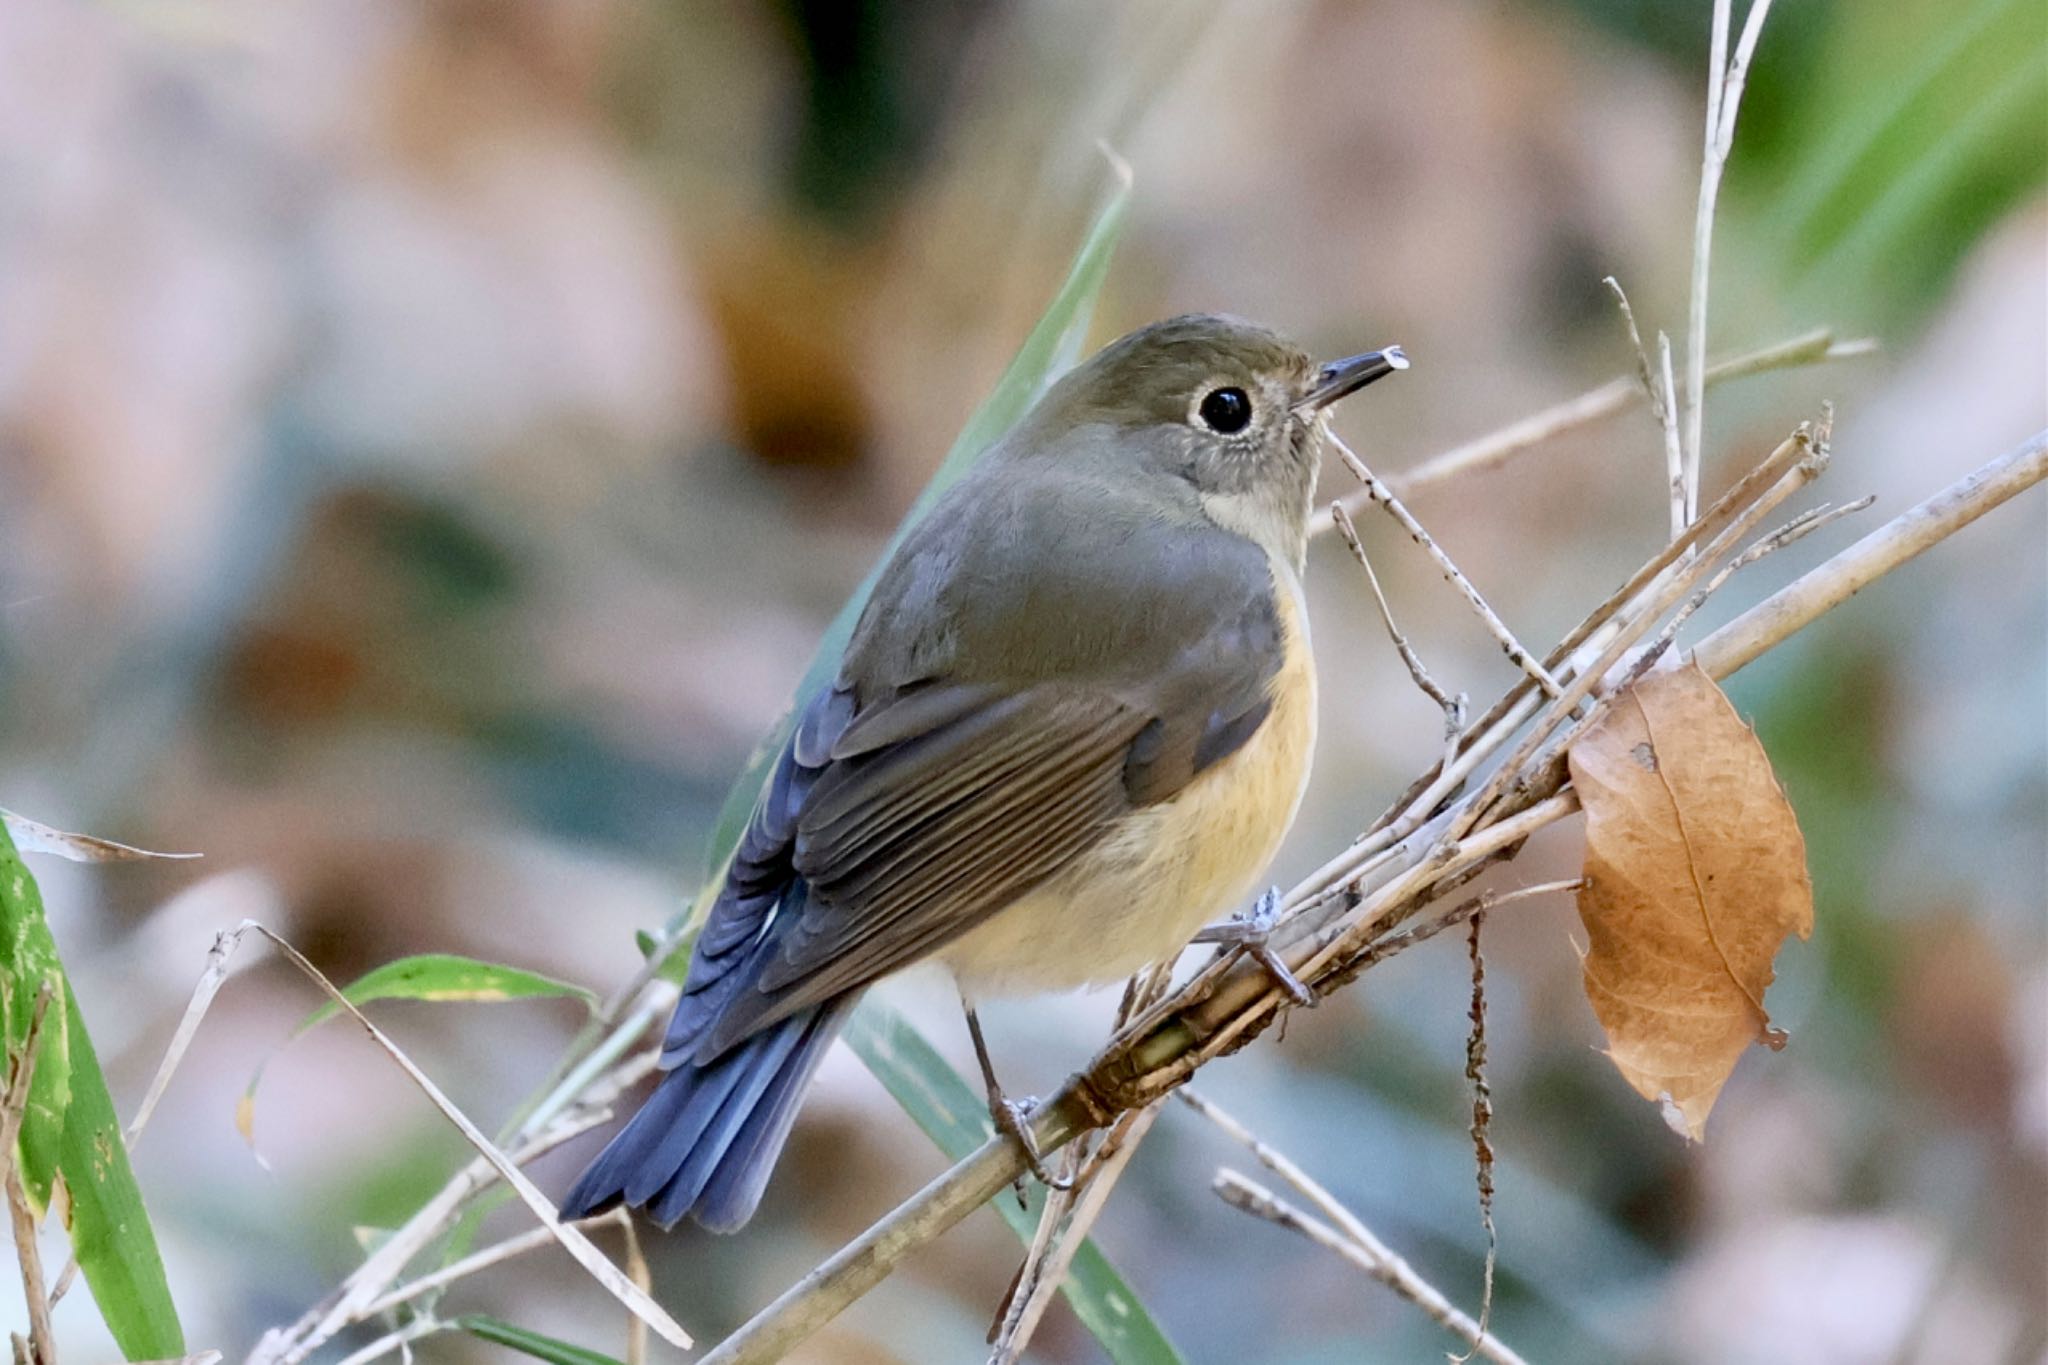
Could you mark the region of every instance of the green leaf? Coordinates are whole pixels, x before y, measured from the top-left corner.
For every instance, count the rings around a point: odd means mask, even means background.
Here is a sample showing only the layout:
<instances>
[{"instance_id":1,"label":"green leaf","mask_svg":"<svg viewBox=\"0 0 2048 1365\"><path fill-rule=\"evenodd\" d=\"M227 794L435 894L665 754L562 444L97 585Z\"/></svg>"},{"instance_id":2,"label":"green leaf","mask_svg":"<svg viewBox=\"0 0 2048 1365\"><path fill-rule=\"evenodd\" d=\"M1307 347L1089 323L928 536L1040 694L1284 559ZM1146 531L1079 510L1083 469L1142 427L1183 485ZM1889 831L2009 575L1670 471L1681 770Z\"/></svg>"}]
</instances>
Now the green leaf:
<instances>
[{"instance_id":1,"label":"green leaf","mask_svg":"<svg viewBox=\"0 0 2048 1365\"><path fill-rule=\"evenodd\" d=\"M531 1357L558 1365L622 1365L616 1358L553 1338L486 1315L467 1315L456 1320L455 1325L480 1339L513 1349Z\"/></svg>"},{"instance_id":2,"label":"green leaf","mask_svg":"<svg viewBox=\"0 0 2048 1365\"><path fill-rule=\"evenodd\" d=\"M354 1005L385 999L487 1002L549 997L578 999L592 1009L598 1001L589 989L522 969L451 954L423 954L399 959L369 971L346 987L342 994ZM294 1032L300 1035L337 1014L340 1008L331 1001L312 1011Z\"/></svg>"},{"instance_id":3,"label":"green leaf","mask_svg":"<svg viewBox=\"0 0 2048 1365\"><path fill-rule=\"evenodd\" d=\"M1919 10L1881 6L1846 6L1838 18L1844 30L1797 126L1811 131L1810 148L1775 188L1781 206L1773 211L1790 265L1807 291L1832 296L1877 284L1883 299L1929 294L1987 228L2035 194L2048 178L2048 12L2035 0L1979 0L1975 4Z\"/></svg>"},{"instance_id":4,"label":"green leaf","mask_svg":"<svg viewBox=\"0 0 2048 1365\"><path fill-rule=\"evenodd\" d=\"M870 996L857 1008L844 1037L855 1053L950 1160L958 1161L984 1143L994 1132L985 1097L962 1078L905 1019ZM1090 1239L1078 1249L1061 1289L1079 1318L1118 1365L1166 1365L1182 1357L1119 1274ZM1043 1203L1043 1191L1033 1183L1028 1190L1030 1209L1022 1209L1006 1193L994 1206L1024 1244L1031 1242Z\"/></svg>"},{"instance_id":5,"label":"green leaf","mask_svg":"<svg viewBox=\"0 0 2048 1365\"><path fill-rule=\"evenodd\" d=\"M129 1162L125 1140L76 999L71 992L46 921L40 893L4 827L0 826L0 981L9 1056L19 1049L33 1015L34 999L46 981L53 987L16 1155L37 1209L46 1208L53 1179L60 1177L69 1199L68 1229L73 1249L106 1326L129 1360L183 1357L184 1337L167 1284L159 1250Z\"/></svg>"},{"instance_id":6,"label":"green leaf","mask_svg":"<svg viewBox=\"0 0 2048 1365\"><path fill-rule=\"evenodd\" d=\"M667 949L664 957L655 972L655 977L681 987L686 981L693 936L686 936ZM662 942L643 930L635 930L636 945L645 959L650 959L663 950Z\"/></svg>"}]
</instances>

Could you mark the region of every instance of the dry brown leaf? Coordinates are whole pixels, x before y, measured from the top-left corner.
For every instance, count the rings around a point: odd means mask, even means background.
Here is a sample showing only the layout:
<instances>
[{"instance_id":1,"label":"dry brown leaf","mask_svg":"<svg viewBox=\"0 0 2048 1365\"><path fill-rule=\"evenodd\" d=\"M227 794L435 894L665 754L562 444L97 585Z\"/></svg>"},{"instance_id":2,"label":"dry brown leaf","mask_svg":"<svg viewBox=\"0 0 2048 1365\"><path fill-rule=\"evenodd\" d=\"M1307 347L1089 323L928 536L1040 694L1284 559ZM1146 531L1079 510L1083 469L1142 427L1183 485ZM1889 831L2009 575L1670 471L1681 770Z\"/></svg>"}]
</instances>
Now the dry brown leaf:
<instances>
[{"instance_id":1,"label":"dry brown leaf","mask_svg":"<svg viewBox=\"0 0 2048 1365\"><path fill-rule=\"evenodd\" d=\"M0 818L19 851L51 854L73 862L92 863L163 859L181 860L201 857L196 853L176 853L147 850L90 835L63 831L4 809L0 809Z\"/></svg>"},{"instance_id":2,"label":"dry brown leaf","mask_svg":"<svg viewBox=\"0 0 2048 1365\"><path fill-rule=\"evenodd\" d=\"M1709 675L1691 665L1652 672L1621 697L1568 750L1570 773L1587 816L1587 858L1578 908L1590 940L1582 961L1585 991L1609 1039L1609 1055L1629 1083L1648 1099L1666 1101L1666 1119L1693 1140L1701 1139L1707 1114L1740 1054L1754 1041L1782 1047L1785 1035L1771 1026L1763 1002L1776 952L1788 933L1811 934L1813 905L1802 834L1759 741Z\"/></svg>"}]
</instances>

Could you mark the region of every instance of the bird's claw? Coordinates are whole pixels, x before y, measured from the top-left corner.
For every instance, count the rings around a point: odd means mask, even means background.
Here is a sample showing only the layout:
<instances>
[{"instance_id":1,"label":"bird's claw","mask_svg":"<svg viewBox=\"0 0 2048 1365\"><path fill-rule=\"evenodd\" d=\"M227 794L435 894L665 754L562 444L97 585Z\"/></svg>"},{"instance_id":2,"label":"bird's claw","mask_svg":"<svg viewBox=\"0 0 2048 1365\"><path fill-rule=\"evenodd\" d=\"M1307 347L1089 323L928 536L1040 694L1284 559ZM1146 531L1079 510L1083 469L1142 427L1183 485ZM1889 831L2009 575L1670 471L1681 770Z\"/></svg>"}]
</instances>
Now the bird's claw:
<instances>
[{"instance_id":1,"label":"bird's claw","mask_svg":"<svg viewBox=\"0 0 2048 1365\"><path fill-rule=\"evenodd\" d=\"M1258 963L1298 1006L1314 1007L1320 998L1301 981L1270 946L1269 938L1279 916L1280 892L1276 886L1265 892L1251 909L1219 924L1206 927L1197 933L1194 941L1235 947Z\"/></svg>"},{"instance_id":2,"label":"bird's claw","mask_svg":"<svg viewBox=\"0 0 2048 1365\"><path fill-rule=\"evenodd\" d=\"M997 1131L1015 1140L1022 1150L1031 1175L1050 1190L1065 1191L1072 1188L1072 1179L1054 1175L1046 1166L1030 1131L1029 1118L1037 1103L1031 1096L1016 1101L997 1094L990 1097L990 1112ZM1021 1203L1023 1198L1020 1184L1019 1197Z\"/></svg>"}]
</instances>

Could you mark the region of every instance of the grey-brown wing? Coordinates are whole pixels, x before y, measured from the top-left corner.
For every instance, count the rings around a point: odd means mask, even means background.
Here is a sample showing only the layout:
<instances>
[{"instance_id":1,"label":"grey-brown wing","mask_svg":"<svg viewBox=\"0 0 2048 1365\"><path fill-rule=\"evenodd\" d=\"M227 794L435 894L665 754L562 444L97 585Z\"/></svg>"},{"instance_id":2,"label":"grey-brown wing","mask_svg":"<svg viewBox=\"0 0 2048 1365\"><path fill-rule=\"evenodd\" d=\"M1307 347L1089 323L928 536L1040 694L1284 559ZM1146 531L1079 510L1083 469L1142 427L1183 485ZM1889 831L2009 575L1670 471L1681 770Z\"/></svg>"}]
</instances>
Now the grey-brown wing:
<instances>
[{"instance_id":1,"label":"grey-brown wing","mask_svg":"<svg viewBox=\"0 0 2048 1365\"><path fill-rule=\"evenodd\" d=\"M734 993L705 1042L715 1052L788 1013L866 985L933 952L1040 883L1103 835L1132 805L1124 774L1133 742L1153 718L1111 694L1041 687L1015 694L968 698L936 683L903 703L946 719L921 733L834 760L810 785L791 840L788 865L801 889L763 939L749 989Z\"/></svg>"}]
</instances>

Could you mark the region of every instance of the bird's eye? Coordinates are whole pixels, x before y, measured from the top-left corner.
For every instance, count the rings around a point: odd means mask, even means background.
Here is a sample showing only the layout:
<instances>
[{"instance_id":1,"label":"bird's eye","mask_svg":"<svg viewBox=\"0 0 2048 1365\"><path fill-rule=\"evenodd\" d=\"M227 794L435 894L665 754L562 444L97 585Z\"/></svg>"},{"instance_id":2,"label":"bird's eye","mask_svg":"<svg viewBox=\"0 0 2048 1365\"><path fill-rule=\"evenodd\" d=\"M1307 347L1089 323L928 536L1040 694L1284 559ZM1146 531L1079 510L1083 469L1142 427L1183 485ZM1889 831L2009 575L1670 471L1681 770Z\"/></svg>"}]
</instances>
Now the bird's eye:
<instances>
[{"instance_id":1,"label":"bird's eye","mask_svg":"<svg viewBox=\"0 0 2048 1365\"><path fill-rule=\"evenodd\" d=\"M1223 434L1233 434L1244 429L1251 420L1252 404L1244 390L1237 387L1221 387L1206 393L1199 406L1198 413L1203 422L1213 430Z\"/></svg>"}]
</instances>

